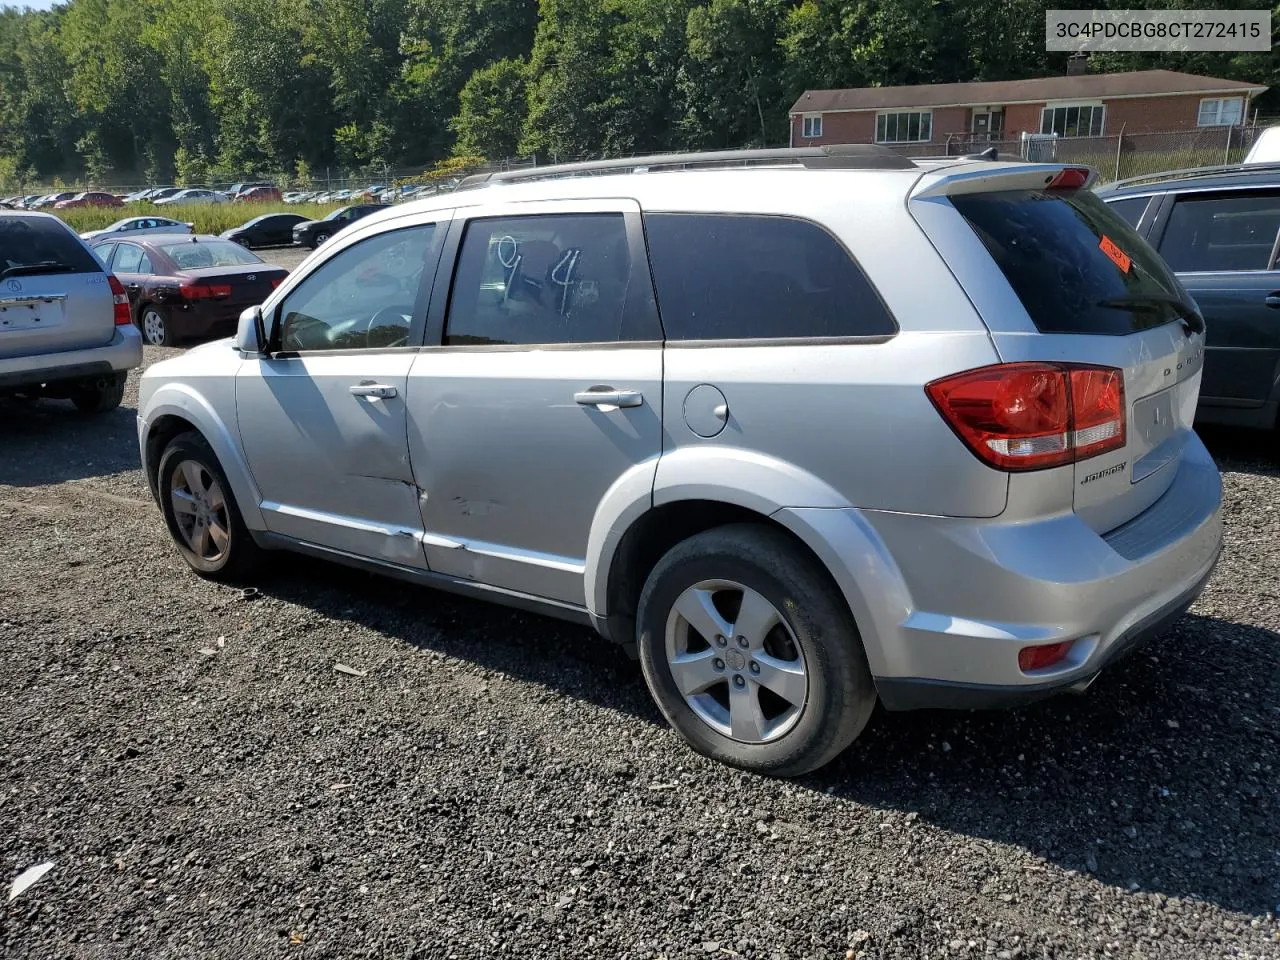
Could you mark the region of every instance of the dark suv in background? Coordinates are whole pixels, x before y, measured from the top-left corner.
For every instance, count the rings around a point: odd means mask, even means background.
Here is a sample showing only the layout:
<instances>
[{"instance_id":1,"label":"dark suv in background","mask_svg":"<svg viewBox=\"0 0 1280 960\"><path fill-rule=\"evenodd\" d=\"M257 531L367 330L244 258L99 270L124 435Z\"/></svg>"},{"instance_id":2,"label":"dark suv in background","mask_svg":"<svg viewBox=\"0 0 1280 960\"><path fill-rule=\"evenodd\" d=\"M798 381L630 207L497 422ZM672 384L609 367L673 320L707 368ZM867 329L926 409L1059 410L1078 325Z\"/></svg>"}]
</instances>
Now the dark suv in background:
<instances>
[{"instance_id":1,"label":"dark suv in background","mask_svg":"<svg viewBox=\"0 0 1280 960\"><path fill-rule=\"evenodd\" d=\"M1180 171L1123 181L1098 189L1098 194L1160 252L1201 308L1207 327L1206 357L1196 421L1275 429L1280 408L1280 163L1227 166Z\"/></svg>"}]
</instances>

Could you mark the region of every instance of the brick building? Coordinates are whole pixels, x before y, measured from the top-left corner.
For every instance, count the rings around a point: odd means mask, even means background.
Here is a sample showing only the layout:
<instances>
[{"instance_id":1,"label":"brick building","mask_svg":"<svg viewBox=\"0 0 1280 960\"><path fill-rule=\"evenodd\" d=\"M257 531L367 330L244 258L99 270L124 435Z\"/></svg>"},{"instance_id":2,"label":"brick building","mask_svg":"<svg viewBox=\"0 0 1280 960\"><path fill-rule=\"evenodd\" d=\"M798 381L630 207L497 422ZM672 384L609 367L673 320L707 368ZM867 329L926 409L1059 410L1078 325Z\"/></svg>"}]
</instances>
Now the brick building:
<instances>
[{"instance_id":1,"label":"brick building","mask_svg":"<svg viewBox=\"0 0 1280 960\"><path fill-rule=\"evenodd\" d=\"M1068 75L1024 80L805 91L790 110L791 142L793 146L875 142L899 145L944 145L955 141L1014 140L1024 134L1056 134L1060 137L1093 137L1132 134L1238 126L1248 119L1251 99L1266 90L1266 86L1164 70L1119 73Z\"/></svg>"}]
</instances>

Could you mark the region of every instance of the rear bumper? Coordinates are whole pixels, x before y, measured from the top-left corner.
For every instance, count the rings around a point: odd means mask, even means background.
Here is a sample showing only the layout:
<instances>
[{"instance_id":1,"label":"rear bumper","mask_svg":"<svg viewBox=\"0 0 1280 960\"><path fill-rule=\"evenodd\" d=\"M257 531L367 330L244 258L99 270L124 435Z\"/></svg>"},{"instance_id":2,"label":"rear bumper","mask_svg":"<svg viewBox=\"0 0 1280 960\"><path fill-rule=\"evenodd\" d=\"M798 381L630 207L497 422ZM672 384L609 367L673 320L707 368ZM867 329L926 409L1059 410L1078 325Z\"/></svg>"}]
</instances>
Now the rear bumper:
<instances>
[{"instance_id":1,"label":"rear bumper","mask_svg":"<svg viewBox=\"0 0 1280 960\"><path fill-rule=\"evenodd\" d=\"M1169 490L1146 511L1110 533L1098 535L1072 513L1030 522L930 517L869 511L809 510L786 511L820 536L841 537L840 514L858 513L862 549L842 551L839 539L824 544L828 567L836 555L842 564L832 571L855 611L881 698L889 709L936 707L989 707L1023 703L1087 683L1105 666L1168 627L1199 596L1216 563L1221 546L1221 478L1199 439L1191 438ZM1018 652L1027 645L1073 641L1065 660L1045 670L1024 673L1018 665ZM865 550L865 539L871 531L874 550Z\"/></svg>"},{"instance_id":2,"label":"rear bumper","mask_svg":"<svg viewBox=\"0 0 1280 960\"><path fill-rule=\"evenodd\" d=\"M111 375L141 366L143 360L142 341L138 330L132 326L117 326L111 342L103 346L61 352L0 359L0 389L17 389L28 386Z\"/></svg>"}]
</instances>

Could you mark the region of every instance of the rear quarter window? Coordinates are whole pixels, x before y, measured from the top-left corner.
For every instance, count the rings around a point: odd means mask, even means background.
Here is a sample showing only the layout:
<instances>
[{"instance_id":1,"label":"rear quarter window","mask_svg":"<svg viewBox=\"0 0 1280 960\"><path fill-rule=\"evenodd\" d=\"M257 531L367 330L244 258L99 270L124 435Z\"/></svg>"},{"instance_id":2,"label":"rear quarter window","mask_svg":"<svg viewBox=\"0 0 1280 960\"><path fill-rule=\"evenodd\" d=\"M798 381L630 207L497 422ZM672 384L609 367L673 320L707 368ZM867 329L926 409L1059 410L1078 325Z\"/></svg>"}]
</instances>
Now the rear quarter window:
<instances>
[{"instance_id":1,"label":"rear quarter window","mask_svg":"<svg viewBox=\"0 0 1280 960\"><path fill-rule=\"evenodd\" d=\"M896 323L863 272L837 240L819 225L805 220L776 216L655 213L643 217L661 319L668 341L698 340L881 337L896 333Z\"/></svg>"},{"instance_id":2,"label":"rear quarter window","mask_svg":"<svg viewBox=\"0 0 1280 960\"><path fill-rule=\"evenodd\" d=\"M59 272L90 273L102 272L102 266L68 229L58 221L42 217L0 216L0 274L12 267L22 267L35 264L49 264ZM27 276L38 275L29 271L23 271Z\"/></svg>"},{"instance_id":3,"label":"rear quarter window","mask_svg":"<svg viewBox=\"0 0 1280 960\"><path fill-rule=\"evenodd\" d=\"M1162 259L1119 214L1089 190L1018 190L955 195L950 199L1001 270L1040 333L1124 335L1172 321L1194 309L1185 302L1185 292Z\"/></svg>"}]
</instances>

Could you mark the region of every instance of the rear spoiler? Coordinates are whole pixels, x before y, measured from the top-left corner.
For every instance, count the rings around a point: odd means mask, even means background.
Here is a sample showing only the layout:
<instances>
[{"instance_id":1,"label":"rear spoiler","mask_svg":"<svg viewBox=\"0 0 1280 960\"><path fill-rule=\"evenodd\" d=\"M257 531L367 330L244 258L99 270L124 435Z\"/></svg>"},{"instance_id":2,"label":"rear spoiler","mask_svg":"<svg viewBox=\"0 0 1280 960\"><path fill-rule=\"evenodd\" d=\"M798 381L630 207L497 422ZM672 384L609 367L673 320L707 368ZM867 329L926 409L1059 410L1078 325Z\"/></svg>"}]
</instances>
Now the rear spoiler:
<instances>
[{"instance_id":1,"label":"rear spoiler","mask_svg":"<svg viewBox=\"0 0 1280 960\"><path fill-rule=\"evenodd\" d=\"M1090 188L1098 176L1093 168L1078 164L1046 163L1010 163L976 162L971 164L960 164L930 171L920 178L910 193L908 199L915 200L970 193L989 192L1003 190L1034 190L1054 187L1069 188Z\"/></svg>"}]
</instances>

